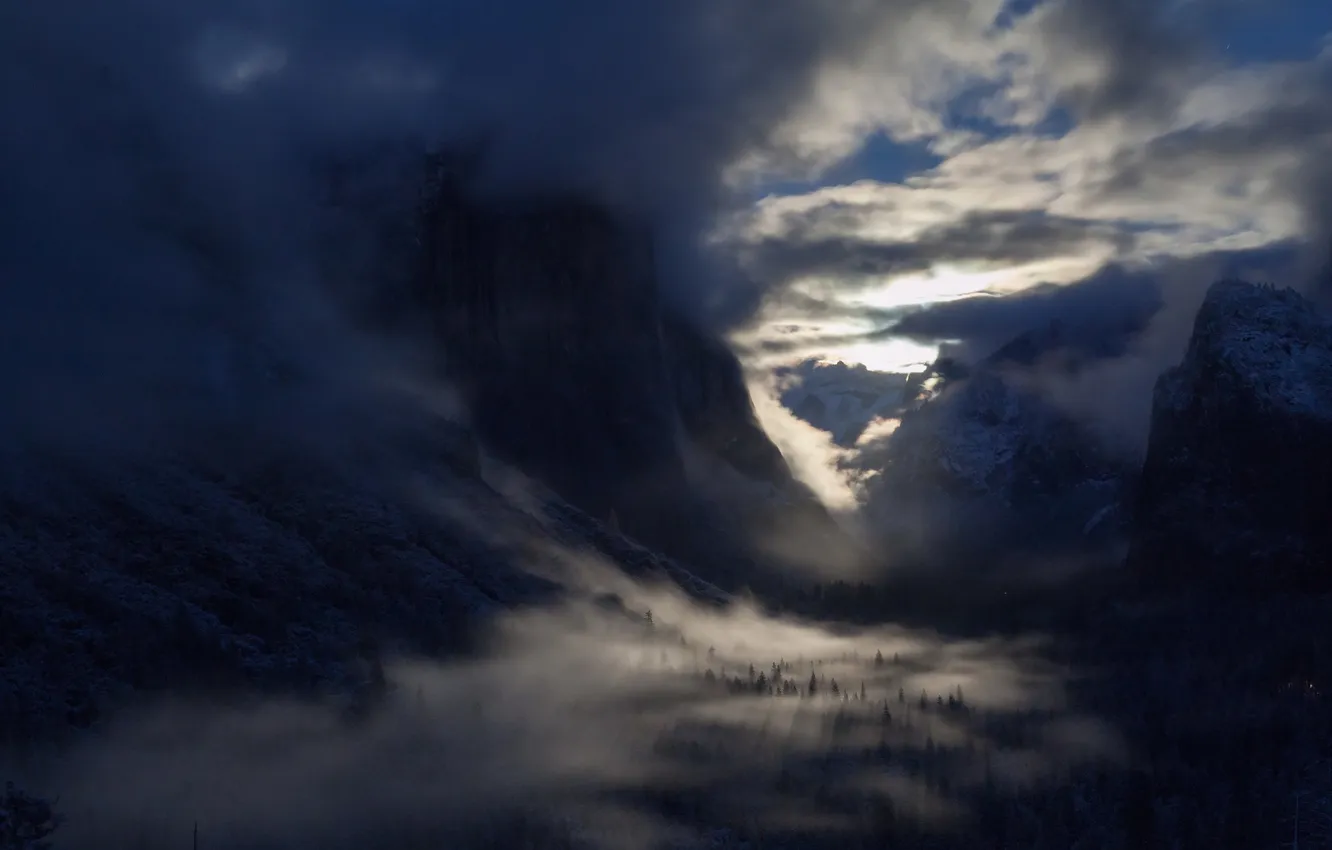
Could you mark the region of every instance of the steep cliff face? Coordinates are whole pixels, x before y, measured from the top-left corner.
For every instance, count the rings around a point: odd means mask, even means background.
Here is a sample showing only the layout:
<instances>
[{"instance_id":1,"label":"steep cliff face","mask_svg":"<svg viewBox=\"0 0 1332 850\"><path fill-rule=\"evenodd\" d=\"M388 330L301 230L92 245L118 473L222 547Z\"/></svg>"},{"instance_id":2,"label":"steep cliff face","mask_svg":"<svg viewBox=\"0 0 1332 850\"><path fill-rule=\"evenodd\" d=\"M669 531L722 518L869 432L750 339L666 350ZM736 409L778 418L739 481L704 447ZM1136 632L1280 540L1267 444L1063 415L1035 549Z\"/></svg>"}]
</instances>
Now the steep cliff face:
<instances>
[{"instance_id":1,"label":"steep cliff face","mask_svg":"<svg viewBox=\"0 0 1332 850\"><path fill-rule=\"evenodd\" d=\"M667 371L672 386L675 407L685 432L699 448L722 460L747 477L783 488L796 486L789 464L760 426L738 359L725 343L687 322L668 315L663 315L662 328Z\"/></svg>"},{"instance_id":2,"label":"steep cliff face","mask_svg":"<svg viewBox=\"0 0 1332 850\"><path fill-rule=\"evenodd\" d=\"M420 294L435 320L434 335L445 347L449 373L465 395L475 428L507 460L539 477L576 504L600 516L618 510L632 523L650 512L652 503L678 496L683 487L683 469L676 451L671 386L665 369L650 243L598 210L573 202L497 210L471 204L460 194L445 195L427 220Z\"/></svg>"},{"instance_id":3,"label":"steep cliff face","mask_svg":"<svg viewBox=\"0 0 1332 850\"><path fill-rule=\"evenodd\" d=\"M1199 310L1183 363L1161 375L1155 387L1149 446L1137 495L1130 565L1151 582L1189 582L1206 587L1332 587L1332 322L1298 293L1227 280L1213 285Z\"/></svg>"},{"instance_id":4,"label":"steep cliff face","mask_svg":"<svg viewBox=\"0 0 1332 850\"><path fill-rule=\"evenodd\" d=\"M597 207L569 198L487 205L471 200L458 180L440 179L424 209L420 265L413 298L431 316L431 335L443 345L448 372L465 397L475 431L491 450L595 516L614 517L623 530L694 562L735 560L739 537L690 482L681 449L682 438L747 478L774 486L804 510L830 520L809 492L793 478L787 463L757 421L738 360L723 341L664 311L660 297L650 234Z\"/></svg>"}]
</instances>

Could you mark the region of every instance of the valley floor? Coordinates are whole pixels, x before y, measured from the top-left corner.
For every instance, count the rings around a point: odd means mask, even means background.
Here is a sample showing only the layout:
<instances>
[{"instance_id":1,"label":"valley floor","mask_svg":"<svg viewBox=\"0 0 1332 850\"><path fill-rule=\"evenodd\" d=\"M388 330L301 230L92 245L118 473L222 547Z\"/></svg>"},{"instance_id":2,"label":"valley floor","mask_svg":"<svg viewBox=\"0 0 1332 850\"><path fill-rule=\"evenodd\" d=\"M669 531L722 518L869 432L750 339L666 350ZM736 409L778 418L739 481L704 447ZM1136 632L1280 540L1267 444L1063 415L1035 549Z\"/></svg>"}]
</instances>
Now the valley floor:
<instances>
[{"instance_id":1,"label":"valley floor","mask_svg":"<svg viewBox=\"0 0 1332 850\"><path fill-rule=\"evenodd\" d=\"M1099 577L1095 589L1048 589L1009 608L979 598L934 610L936 630L834 630L806 624L805 633L860 635L854 640L824 639L830 654L765 658L759 650L713 646L718 620L671 621L670 612L606 614L601 625L558 620L561 647L577 632L589 641L576 651L554 650L551 638L479 674L434 695L435 683L462 681L390 665L384 694L362 719L315 726L332 741L357 740L369 787L401 785L403 762L382 752L402 746L436 754L449 777L403 787L401 802L368 791L355 828L341 836L349 847L474 847L1023 848L1203 848L1332 847L1332 597L1135 597L1112 578ZM505 742L528 735L553 766L516 761L508 769L531 793L499 794L487 817L462 817L448 805L432 816L428 794L465 795L454 783L488 785L496 766L516 757ZM127 828L118 809L91 802L99 821L71 800L61 846L92 847ZM138 836L123 847L177 847L197 800L172 813L137 812ZM234 840L205 818L203 833L213 847L344 846L326 835L313 845L280 830L240 830ZM462 762L445 730L458 728L483 742ZM129 771L142 753L110 747ZM308 777L337 784L339 767ZM835 608L838 590L822 589L820 601ZM783 646L783 627L773 629L773 647ZM1014 622L1025 610L1038 629Z\"/></svg>"}]
</instances>

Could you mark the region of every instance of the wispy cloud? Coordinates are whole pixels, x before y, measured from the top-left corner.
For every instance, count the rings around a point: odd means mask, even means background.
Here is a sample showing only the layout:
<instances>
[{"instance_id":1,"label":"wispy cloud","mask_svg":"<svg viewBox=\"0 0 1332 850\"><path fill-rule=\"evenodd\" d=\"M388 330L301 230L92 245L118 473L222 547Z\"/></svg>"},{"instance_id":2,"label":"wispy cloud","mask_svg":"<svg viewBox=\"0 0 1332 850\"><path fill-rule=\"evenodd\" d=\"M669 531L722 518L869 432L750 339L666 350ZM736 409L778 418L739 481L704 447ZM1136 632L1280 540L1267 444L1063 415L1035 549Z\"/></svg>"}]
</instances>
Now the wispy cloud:
<instances>
[{"instance_id":1,"label":"wispy cloud","mask_svg":"<svg viewBox=\"0 0 1332 850\"><path fill-rule=\"evenodd\" d=\"M891 338L895 327L921 341L932 326L944 341L979 331L975 344L996 344L996 333L1044 323L1065 307L1077 314L1082 295L1066 299L997 297L1032 287L1064 286L1086 279L1098 302L1116 310L1116 274L1125 281L1124 309L1136 310L1145 280L1161 289L1161 299L1196 304L1196 287L1171 287L1172 262L1305 244L1303 265L1271 265L1284 283L1307 288L1332 258L1332 126L1332 53L1327 49L1276 61L1246 62L1217 39L1216 12L1247 26L1263 26L1238 6L1050 0L1020 15L980 1L950 23L947 48L924 47L917 63L838 69L855 78L819 117L835 116L858 139L873 130L931 145L942 157L937 164L895 183L864 180L794 194L769 196L722 229L751 274L769 284L769 297L749 336L782 345L832 316L858 317L859 339L824 335L825 345L799 348L799 353L844 356L848 344ZM856 311L894 303L893 286L934 272L939 300L957 298L948 288L959 269L996 275L980 300L909 318L913 311ZM944 315L975 317L974 325L943 322ZM811 321L800 322L802 298ZM881 104L911 104L897 112Z\"/></svg>"}]
</instances>

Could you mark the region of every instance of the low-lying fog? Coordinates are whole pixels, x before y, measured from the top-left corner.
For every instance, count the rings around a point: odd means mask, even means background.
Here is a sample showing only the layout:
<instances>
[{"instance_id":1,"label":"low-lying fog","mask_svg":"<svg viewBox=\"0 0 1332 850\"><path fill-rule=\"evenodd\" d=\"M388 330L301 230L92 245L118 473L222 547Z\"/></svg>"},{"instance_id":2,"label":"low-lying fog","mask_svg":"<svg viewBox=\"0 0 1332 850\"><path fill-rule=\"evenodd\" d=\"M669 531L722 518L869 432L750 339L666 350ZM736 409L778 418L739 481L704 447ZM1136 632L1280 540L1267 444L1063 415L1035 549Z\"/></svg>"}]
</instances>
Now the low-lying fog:
<instances>
[{"instance_id":1,"label":"low-lying fog","mask_svg":"<svg viewBox=\"0 0 1332 850\"><path fill-rule=\"evenodd\" d=\"M943 830L968 818L965 790L987 783L1009 786L1051 780L1076 763L1118 757L1120 747L1106 727L1067 712L1062 689L1067 673L1041 660L1042 640L955 642L890 626L854 631L767 617L745 603L724 610L703 607L675 592L637 585L580 555L551 553L575 567L592 593L561 608L513 614L498 624L483 658L450 666L404 657L386 664L387 693L366 712L353 715L344 703L277 700L232 707L168 700L129 712L56 759L33 757L22 771L31 788L59 796L61 848L182 847L198 832L199 847L296 847L521 846L521 840L563 840L562 846L644 847L659 839L687 840L709 825L738 824L765 829L858 830L884 810L883 801Z\"/></svg>"}]
</instances>

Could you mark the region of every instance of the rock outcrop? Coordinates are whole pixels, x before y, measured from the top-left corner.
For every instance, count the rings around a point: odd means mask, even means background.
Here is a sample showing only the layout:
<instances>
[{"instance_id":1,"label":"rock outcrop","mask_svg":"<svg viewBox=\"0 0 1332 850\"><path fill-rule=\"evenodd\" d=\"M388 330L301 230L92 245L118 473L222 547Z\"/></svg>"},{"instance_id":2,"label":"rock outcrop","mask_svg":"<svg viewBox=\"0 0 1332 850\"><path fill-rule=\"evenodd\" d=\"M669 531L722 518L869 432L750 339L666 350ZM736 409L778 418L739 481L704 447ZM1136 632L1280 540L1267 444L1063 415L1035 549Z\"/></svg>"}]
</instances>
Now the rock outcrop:
<instances>
[{"instance_id":1,"label":"rock outcrop","mask_svg":"<svg viewBox=\"0 0 1332 850\"><path fill-rule=\"evenodd\" d=\"M966 373L950 368L951 381L938 376L910 382L929 396L902 414L897 429L862 448L859 464L871 475L866 484L866 510L878 535L891 545L928 553L931 558L952 558L1042 547L1074 548L1107 543L1124 527L1122 504L1131 469L1126 460L1104 450L1092 434L1077 421L985 361Z\"/></svg>"},{"instance_id":2,"label":"rock outcrop","mask_svg":"<svg viewBox=\"0 0 1332 850\"><path fill-rule=\"evenodd\" d=\"M1188 584L1201 588L1332 588L1332 322L1299 293L1235 281L1213 284L1200 308L1184 360L1159 378L1154 391L1149 447L1137 492L1130 566L1152 584Z\"/></svg>"},{"instance_id":3,"label":"rock outcrop","mask_svg":"<svg viewBox=\"0 0 1332 850\"><path fill-rule=\"evenodd\" d=\"M664 314L662 319L663 347L667 371L674 395L674 404L681 426L695 445L751 479L766 482L783 489L799 487L786 460L759 423L738 359L723 341L678 318Z\"/></svg>"}]
</instances>

